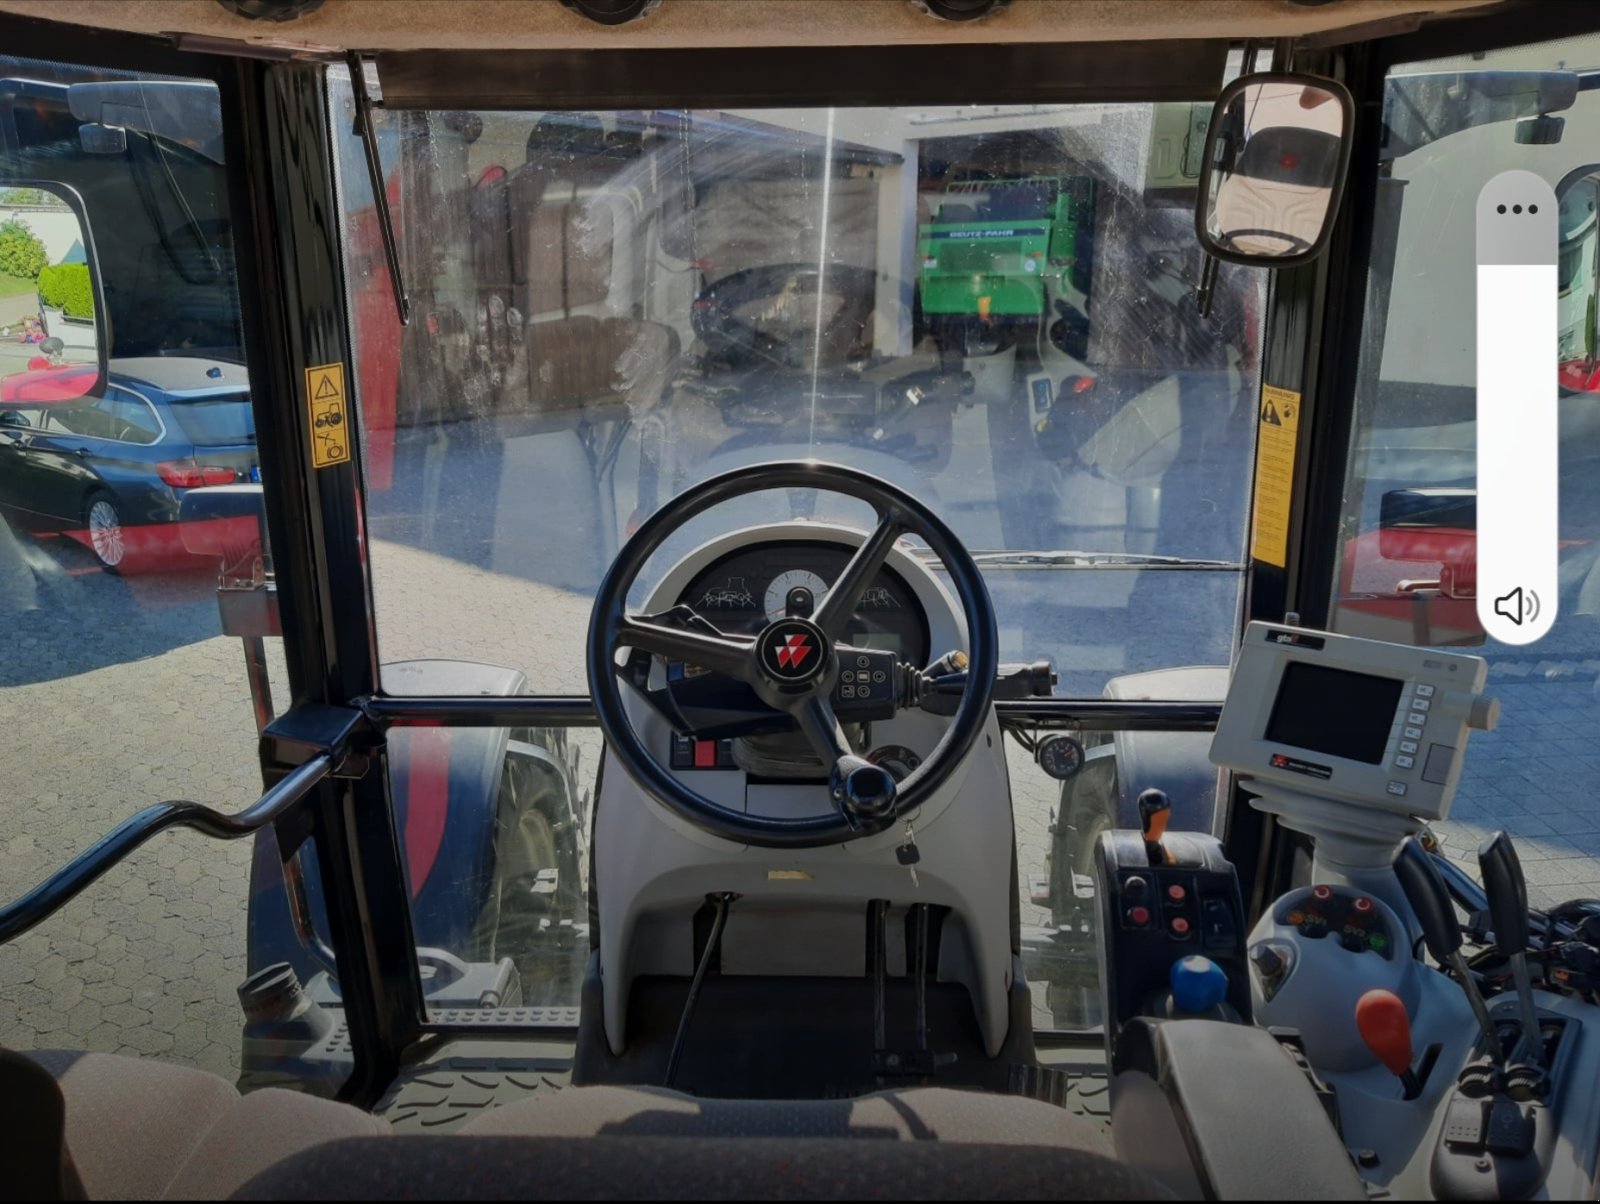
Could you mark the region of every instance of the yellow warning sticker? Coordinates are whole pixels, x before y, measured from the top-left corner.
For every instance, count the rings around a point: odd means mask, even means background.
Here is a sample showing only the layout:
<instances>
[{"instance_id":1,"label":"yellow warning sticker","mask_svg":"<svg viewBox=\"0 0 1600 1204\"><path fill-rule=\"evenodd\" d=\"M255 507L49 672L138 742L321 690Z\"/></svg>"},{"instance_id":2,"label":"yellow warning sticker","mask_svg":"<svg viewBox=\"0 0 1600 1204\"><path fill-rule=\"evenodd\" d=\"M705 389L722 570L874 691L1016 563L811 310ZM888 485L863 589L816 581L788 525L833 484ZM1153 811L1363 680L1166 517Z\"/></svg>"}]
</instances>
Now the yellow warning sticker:
<instances>
[{"instance_id":1,"label":"yellow warning sticker","mask_svg":"<svg viewBox=\"0 0 1600 1204\"><path fill-rule=\"evenodd\" d=\"M1293 491L1295 457L1300 414L1300 394L1286 389L1263 385L1258 427L1253 518L1252 559L1280 567L1286 567L1291 503Z\"/></svg>"},{"instance_id":2,"label":"yellow warning sticker","mask_svg":"<svg viewBox=\"0 0 1600 1204\"><path fill-rule=\"evenodd\" d=\"M306 368L306 396L312 424L312 459L315 467L322 468L346 462L350 459L350 437L343 364L331 364Z\"/></svg>"}]
</instances>

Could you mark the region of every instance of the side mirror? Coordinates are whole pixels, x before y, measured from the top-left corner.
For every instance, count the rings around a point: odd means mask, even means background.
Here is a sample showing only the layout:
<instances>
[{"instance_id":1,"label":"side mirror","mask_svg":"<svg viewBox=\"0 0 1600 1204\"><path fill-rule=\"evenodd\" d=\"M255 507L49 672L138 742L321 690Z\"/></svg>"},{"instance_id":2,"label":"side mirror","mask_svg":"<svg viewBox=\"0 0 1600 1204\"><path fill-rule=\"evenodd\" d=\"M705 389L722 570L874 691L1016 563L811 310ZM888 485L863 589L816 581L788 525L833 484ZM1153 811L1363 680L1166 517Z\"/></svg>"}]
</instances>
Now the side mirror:
<instances>
[{"instance_id":1,"label":"side mirror","mask_svg":"<svg viewBox=\"0 0 1600 1204\"><path fill-rule=\"evenodd\" d=\"M1557 351L1559 389L1562 395L1600 393L1600 260L1600 164L1589 163L1570 170L1554 188L1558 203Z\"/></svg>"},{"instance_id":2,"label":"side mirror","mask_svg":"<svg viewBox=\"0 0 1600 1204\"><path fill-rule=\"evenodd\" d=\"M81 199L73 189L54 181L0 180L0 276L22 281L23 314L0 329L0 405L61 403L104 394L108 352L104 302L92 238Z\"/></svg>"},{"instance_id":3,"label":"side mirror","mask_svg":"<svg viewBox=\"0 0 1600 1204\"><path fill-rule=\"evenodd\" d=\"M1225 87L1215 106L1206 139L1196 217L1197 238L1208 253L1224 261L1256 266L1293 267L1313 259L1325 248L1342 193L1349 162L1354 107L1349 92L1336 81L1300 74L1264 73L1241 77Z\"/></svg>"}]
</instances>

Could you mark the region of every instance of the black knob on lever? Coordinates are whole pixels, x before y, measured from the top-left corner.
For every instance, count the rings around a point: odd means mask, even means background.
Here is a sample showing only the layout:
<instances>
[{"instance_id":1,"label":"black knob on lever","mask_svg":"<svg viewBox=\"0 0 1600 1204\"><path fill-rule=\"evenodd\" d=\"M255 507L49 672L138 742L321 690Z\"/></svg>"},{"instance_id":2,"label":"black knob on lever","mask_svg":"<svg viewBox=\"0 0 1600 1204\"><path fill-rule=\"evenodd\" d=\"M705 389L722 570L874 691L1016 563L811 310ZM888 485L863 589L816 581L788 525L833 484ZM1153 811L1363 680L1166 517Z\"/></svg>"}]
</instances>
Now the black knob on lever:
<instances>
[{"instance_id":1,"label":"black knob on lever","mask_svg":"<svg viewBox=\"0 0 1600 1204\"><path fill-rule=\"evenodd\" d=\"M1441 874L1416 836L1408 836L1402 843L1393 861L1393 869L1422 931L1424 941L1430 953L1441 966L1448 965L1455 970L1482 1031L1485 1048L1496 1063L1504 1063L1504 1054L1487 1008L1461 952L1462 934L1451 897Z\"/></svg>"},{"instance_id":2,"label":"black knob on lever","mask_svg":"<svg viewBox=\"0 0 1600 1204\"><path fill-rule=\"evenodd\" d=\"M1163 842L1171 811L1171 803L1165 792L1157 788L1145 789L1138 797L1137 804L1147 857L1150 865L1155 866L1170 864L1172 859Z\"/></svg>"},{"instance_id":3,"label":"black knob on lever","mask_svg":"<svg viewBox=\"0 0 1600 1204\"><path fill-rule=\"evenodd\" d=\"M1478 854L1483 883L1487 897L1497 952L1506 957L1511 968L1518 999L1520 1021L1524 1036L1522 1052L1536 1067L1542 1064L1543 1044L1540 1025L1534 1005L1526 955L1530 940L1526 881L1511 838L1502 830L1496 832L1483 843Z\"/></svg>"},{"instance_id":4,"label":"black knob on lever","mask_svg":"<svg viewBox=\"0 0 1600 1204\"><path fill-rule=\"evenodd\" d=\"M874 833L885 827L895 818L897 785L888 769L856 756L840 758L831 773L830 793L852 827Z\"/></svg>"},{"instance_id":5,"label":"black knob on lever","mask_svg":"<svg viewBox=\"0 0 1600 1204\"><path fill-rule=\"evenodd\" d=\"M1453 902L1441 874L1416 836L1408 836L1403 842L1393 862L1393 868L1421 929L1424 941L1430 953L1440 965L1447 965L1462 947L1463 939Z\"/></svg>"},{"instance_id":6,"label":"black knob on lever","mask_svg":"<svg viewBox=\"0 0 1600 1204\"><path fill-rule=\"evenodd\" d=\"M1507 958L1526 952L1529 942L1529 925L1526 883L1519 859L1509 836L1504 830L1495 833L1484 842L1478 853L1483 885L1487 894L1496 950Z\"/></svg>"}]
</instances>

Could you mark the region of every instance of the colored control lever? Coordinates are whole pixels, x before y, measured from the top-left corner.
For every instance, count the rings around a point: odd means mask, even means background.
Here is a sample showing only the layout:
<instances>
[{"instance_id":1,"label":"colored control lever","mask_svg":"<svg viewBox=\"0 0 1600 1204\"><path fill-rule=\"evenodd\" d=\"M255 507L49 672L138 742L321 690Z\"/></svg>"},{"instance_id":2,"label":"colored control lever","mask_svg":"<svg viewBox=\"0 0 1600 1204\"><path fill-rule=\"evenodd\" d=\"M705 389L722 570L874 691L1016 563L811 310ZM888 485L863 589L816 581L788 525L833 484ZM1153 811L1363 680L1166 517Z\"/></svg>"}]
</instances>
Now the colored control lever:
<instances>
[{"instance_id":1,"label":"colored control lever","mask_svg":"<svg viewBox=\"0 0 1600 1204\"><path fill-rule=\"evenodd\" d=\"M1173 859L1163 844L1163 840L1171 814L1171 803L1164 791L1157 788L1149 788L1139 794L1137 804L1145 848L1150 866L1172 865Z\"/></svg>"},{"instance_id":2,"label":"colored control lever","mask_svg":"<svg viewBox=\"0 0 1600 1204\"><path fill-rule=\"evenodd\" d=\"M1510 964L1517 995L1523 1036L1520 1054L1538 1068L1543 1065L1543 1045L1540 1026L1534 1004L1526 954L1529 943L1529 925L1526 881L1510 836L1503 830L1496 832L1483 843L1478 854L1484 889L1487 896L1496 949Z\"/></svg>"},{"instance_id":3,"label":"colored control lever","mask_svg":"<svg viewBox=\"0 0 1600 1204\"><path fill-rule=\"evenodd\" d=\"M1422 1084L1412 1067L1413 1051L1410 1020L1403 1003L1393 992L1382 988L1375 988L1363 994L1356 1004L1355 1019L1363 1041L1389 1071L1401 1080L1405 1099L1415 1099L1421 1094Z\"/></svg>"},{"instance_id":4,"label":"colored control lever","mask_svg":"<svg viewBox=\"0 0 1600 1204\"><path fill-rule=\"evenodd\" d=\"M1451 897L1440 873L1416 836L1408 836L1402 843L1393 863L1393 868L1420 927L1429 952L1441 966L1448 965L1456 972L1484 1036L1485 1049L1496 1064L1504 1064L1504 1052L1482 996L1461 952L1462 935Z\"/></svg>"}]
</instances>

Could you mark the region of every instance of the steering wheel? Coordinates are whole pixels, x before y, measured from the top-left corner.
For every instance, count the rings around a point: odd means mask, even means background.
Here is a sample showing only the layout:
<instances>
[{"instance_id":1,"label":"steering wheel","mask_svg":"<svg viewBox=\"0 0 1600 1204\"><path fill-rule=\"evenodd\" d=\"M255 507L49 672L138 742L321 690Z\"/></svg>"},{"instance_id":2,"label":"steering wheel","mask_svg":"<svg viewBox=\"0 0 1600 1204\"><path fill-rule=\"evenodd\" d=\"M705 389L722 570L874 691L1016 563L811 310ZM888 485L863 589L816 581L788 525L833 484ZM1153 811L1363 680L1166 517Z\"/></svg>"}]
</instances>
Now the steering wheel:
<instances>
[{"instance_id":1,"label":"steering wheel","mask_svg":"<svg viewBox=\"0 0 1600 1204\"><path fill-rule=\"evenodd\" d=\"M980 570L954 534L928 507L907 493L871 474L827 462L784 461L739 468L709 479L673 499L643 524L619 553L598 588L588 634L587 669L596 711L611 757L661 804L700 830L733 842L772 848L810 848L837 844L881 831L928 800L958 767L982 731L990 710L1000 660L995 612ZM677 528L715 505L755 492L788 488L827 489L871 504L878 520L809 618L783 616L754 636L726 634L685 605L654 617L627 613L626 598L648 559ZM639 649L745 683L765 705L790 717L829 770L829 794L835 813L801 818L766 817L733 810L696 793L666 769L636 733L623 707L620 650ZM853 752L832 703L843 657L885 666L886 693L898 708L915 704L918 667L901 663L890 652L852 647L841 642L864 591L872 584L897 539L906 533L920 537L942 559L963 609L969 640L966 686L945 733L921 765L902 780Z\"/></svg>"}]
</instances>

